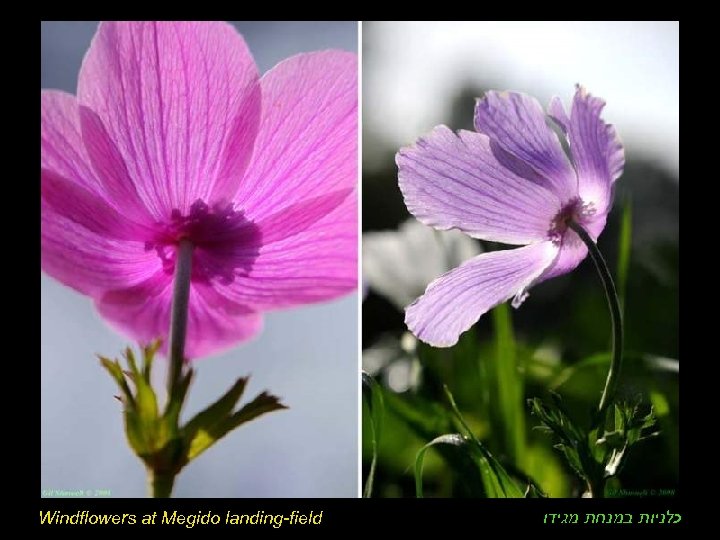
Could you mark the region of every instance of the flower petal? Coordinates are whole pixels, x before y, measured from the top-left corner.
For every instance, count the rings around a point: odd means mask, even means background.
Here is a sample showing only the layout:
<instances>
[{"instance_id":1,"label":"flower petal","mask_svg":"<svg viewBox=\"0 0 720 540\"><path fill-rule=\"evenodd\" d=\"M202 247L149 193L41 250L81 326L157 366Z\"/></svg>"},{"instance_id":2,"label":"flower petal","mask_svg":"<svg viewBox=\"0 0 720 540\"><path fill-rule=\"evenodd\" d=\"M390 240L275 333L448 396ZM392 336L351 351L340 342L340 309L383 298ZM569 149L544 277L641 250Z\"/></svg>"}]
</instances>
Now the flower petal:
<instances>
[{"instance_id":1,"label":"flower petal","mask_svg":"<svg viewBox=\"0 0 720 540\"><path fill-rule=\"evenodd\" d=\"M53 172L43 169L41 173L41 197L54 212L67 218L93 233L113 239L137 241L143 239L149 234L146 228L122 216L103 198L78 184L69 181Z\"/></svg>"},{"instance_id":2,"label":"flower petal","mask_svg":"<svg viewBox=\"0 0 720 540\"><path fill-rule=\"evenodd\" d=\"M478 99L475 110L475 127L478 132L484 133L511 156L507 156L496 150L500 159L504 161L519 174L548 187L565 203L577 195L577 177L557 137L546 124L544 111L536 98L520 93L488 91L483 99ZM532 174L532 170L541 175Z\"/></svg>"},{"instance_id":3,"label":"flower petal","mask_svg":"<svg viewBox=\"0 0 720 540\"><path fill-rule=\"evenodd\" d=\"M568 136L570 149L579 180L579 195L584 203L593 205L597 214L607 213L611 204L612 184L622 173L624 165L624 149L613 126L604 122L600 116L605 103L602 99L591 96L583 87L578 86L575 94L569 120L558 99L551 102L551 114L563 126Z\"/></svg>"},{"instance_id":4,"label":"flower petal","mask_svg":"<svg viewBox=\"0 0 720 540\"><path fill-rule=\"evenodd\" d=\"M102 154L109 154L113 145L108 139L100 120L88 109L79 105L75 97L60 91L43 90L41 94L41 165L44 171L48 171L75 184L80 188L103 197L107 204L121 210L138 223L148 223L149 216L125 170L122 159L112 155L105 159L97 160L98 148ZM90 129L85 128L89 123Z\"/></svg>"},{"instance_id":5,"label":"flower petal","mask_svg":"<svg viewBox=\"0 0 720 540\"><path fill-rule=\"evenodd\" d=\"M321 193L355 187L357 180L357 56L353 53L338 51L324 51L294 56L280 63L262 77L261 81L263 103L261 125L256 140L254 154L235 199L236 206L246 209L248 217L254 221L260 220L284 207Z\"/></svg>"},{"instance_id":6,"label":"flower petal","mask_svg":"<svg viewBox=\"0 0 720 540\"><path fill-rule=\"evenodd\" d=\"M355 290L357 286L357 192L353 190L340 205L320 219L300 232L273 242L264 242L256 253L248 271L239 275L230 283L214 283L216 290L234 303L245 305L258 310L270 310L329 300Z\"/></svg>"},{"instance_id":7,"label":"flower petal","mask_svg":"<svg viewBox=\"0 0 720 540\"><path fill-rule=\"evenodd\" d=\"M262 316L244 307L233 304L214 293L210 288L193 283L191 287L185 353L186 358L193 359L219 352L256 335L262 328ZM167 338L169 330L172 298L172 278L169 274L159 273L136 287L109 292L96 302L99 312L118 330L143 344L159 339L163 339L162 354L167 354Z\"/></svg>"},{"instance_id":8,"label":"flower petal","mask_svg":"<svg viewBox=\"0 0 720 540\"><path fill-rule=\"evenodd\" d=\"M408 210L422 223L444 230L456 228L474 237L512 244L525 244L545 239L552 220L561 208L561 201L547 188L521 177L498 161L491 148L491 142L486 135L465 131L455 134L445 126L438 126L428 135L419 139L414 146L401 149L395 158L399 169L399 184Z\"/></svg>"},{"instance_id":9,"label":"flower petal","mask_svg":"<svg viewBox=\"0 0 720 540\"><path fill-rule=\"evenodd\" d=\"M544 241L524 247L481 254L438 278L429 285L425 293L406 309L405 321L409 329L421 340L436 347L449 347L456 343L461 333L465 332L485 313L493 307L524 291L554 260L558 252L552 242Z\"/></svg>"},{"instance_id":10,"label":"flower petal","mask_svg":"<svg viewBox=\"0 0 720 540\"><path fill-rule=\"evenodd\" d=\"M214 22L105 22L100 25L82 65L78 85L78 100L97 114L120 154L140 196L156 219L168 217L174 208L185 214L198 198L209 204L231 197L236 189L251 155L260 112L260 98L257 69L242 37L229 24Z\"/></svg>"},{"instance_id":11,"label":"flower petal","mask_svg":"<svg viewBox=\"0 0 720 540\"><path fill-rule=\"evenodd\" d=\"M85 147L82 137L78 105L75 97L64 92L52 90L42 90L41 95L41 167L75 183L94 193L102 193L103 191Z\"/></svg>"},{"instance_id":12,"label":"flower petal","mask_svg":"<svg viewBox=\"0 0 720 540\"><path fill-rule=\"evenodd\" d=\"M588 249L584 243L576 233L569 229L564 232L561 242L559 254L553 262L534 283L534 285L552 278L563 275L572 271L584 260L588 253ZM601 214L590 218L586 218L583 223L584 227L593 240L596 240L604 228L606 221L606 214Z\"/></svg>"},{"instance_id":13,"label":"flower petal","mask_svg":"<svg viewBox=\"0 0 720 540\"><path fill-rule=\"evenodd\" d=\"M110 289L133 286L147 279L161 268L161 261L154 252L145 250L145 242L122 240L91 231L80 223L58 212L44 197L41 201L41 266L44 271L64 284L82 293L96 297ZM91 219L104 219L103 227L113 227L111 219L95 217Z\"/></svg>"},{"instance_id":14,"label":"flower petal","mask_svg":"<svg viewBox=\"0 0 720 540\"><path fill-rule=\"evenodd\" d=\"M447 231L436 231L411 218L402 224L398 231L363 232L362 241L362 269L364 282L377 292L387 298L401 311L424 291L428 283L437 276L455 267L480 253L481 249L480 243L457 230Z\"/></svg>"}]
</instances>

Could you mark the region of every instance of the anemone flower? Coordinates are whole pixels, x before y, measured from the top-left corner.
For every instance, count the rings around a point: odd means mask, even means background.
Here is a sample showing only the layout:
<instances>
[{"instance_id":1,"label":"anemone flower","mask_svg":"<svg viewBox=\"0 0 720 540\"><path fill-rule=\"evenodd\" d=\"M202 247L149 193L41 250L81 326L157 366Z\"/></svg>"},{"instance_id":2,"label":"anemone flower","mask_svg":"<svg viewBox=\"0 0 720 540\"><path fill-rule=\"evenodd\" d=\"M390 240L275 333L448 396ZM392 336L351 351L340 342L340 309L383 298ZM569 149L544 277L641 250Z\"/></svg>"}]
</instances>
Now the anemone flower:
<instances>
[{"instance_id":1,"label":"anemone flower","mask_svg":"<svg viewBox=\"0 0 720 540\"><path fill-rule=\"evenodd\" d=\"M547 124L548 119L537 100L524 94L488 92L476 105L474 123L477 132L463 131L455 133L445 126L438 126L410 147L400 150L396 157L399 173L399 185L408 209L420 222L440 230L457 229L475 238L523 246L479 255L433 281L422 296L406 308L406 324L418 338L434 346L449 347L489 309L512 298L515 308L520 305L533 285L571 271L583 260L604 228L612 203L612 187L624 167L624 151L614 128L600 118L605 103L578 86L569 117L558 98L551 100L548 113L569 146L570 159L565 153L557 135Z\"/></svg>"},{"instance_id":2,"label":"anemone flower","mask_svg":"<svg viewBox=\"0 0 720 540\"><path fill-rule=\"evenodd\" d=\"M244 40L230 24L215 22L107 22L100 25L80 69L76 96L48 89L41 92L42 269L60 282L93 299L100 314L116 328L143 344L167 337L170 326L174 274L179 256L187 255L190 282L187 303L185 355L192 359L218 352L259 333L265 312L334 298L356 289L357 55L340 51L323 51L289 57L261 77Z\"/></svg>"}]
</instances>

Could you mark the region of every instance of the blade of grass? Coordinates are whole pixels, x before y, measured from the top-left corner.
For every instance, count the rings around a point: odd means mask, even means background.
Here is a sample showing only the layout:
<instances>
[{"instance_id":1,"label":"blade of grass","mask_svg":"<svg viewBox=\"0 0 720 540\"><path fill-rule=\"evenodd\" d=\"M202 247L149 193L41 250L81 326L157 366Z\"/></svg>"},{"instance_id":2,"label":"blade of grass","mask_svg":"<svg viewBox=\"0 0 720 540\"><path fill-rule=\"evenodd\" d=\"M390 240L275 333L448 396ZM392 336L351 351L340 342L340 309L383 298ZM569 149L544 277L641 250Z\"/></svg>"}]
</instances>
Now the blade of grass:
<instances>
[{"instance_id":1,"label":"blade of grass","mask_svg":"<svg viewBox=\"0 0 720 540\"><path fill-rule=\"evenodd\" d=\"M510 309L507 304L502 304L491 310L494 329L495 351L494 359L480 359L488 362L488 367L490 388L487 389L491 397L490 420L493 438L501 442L497 450L506 456L516 467L522 467L526 446L525 433L524 382L518 364L518 359Z\"/></svg>"},{"instance_id":2,"label":"blade of grass","mask_svg":"<svg viewBox=\"0 0 720 540\"><path fill-rule=\"evenodd\" d=\"M466 442L463 436L459 434L445 434L434 439L422 447L417 453L415 463L415 474L416 496L418 498L423 498L423 491L422 478L424 459L426 453L431 447L442 444L460 447L464 446Z\"/></svg>"},{"instance_id":3,"label":"blade of grass","mask_svg":"<svg viewBox=\"0 0 720 540\"><path fill-rule=\"evenodd\" d=\"M624 202L618 247L618 292L621 309L624 313L626 287L629 267L632 243L632 206L631 199L629 198Z\"/></svg>"},{"instance_id":4,"label":"blade of grass","mask_svg":"<svg viewBox=\"0 0 720 540\"><path fill-rule=\"evenodd\" d=\"M446 385L444 390L453 412L465 431L467 436L471 442L471 449L474 454L474 460L480 469L486 492L489 497L514 498L522 498L523 494L502 465L487 449L474 434L460 412L452 394Z\"/></svg>"},{"instance_id":5,"label":"blade of grass","mask_svg":"<svg viewBox=\"0 0 720 540\"><path fill-rule=\"evenodd\" d=\"M384 404L382 391L375 380L364 371L362 374L362 383L363 393L370 415L371 436L372 444L372 456L369 474L364 487L363 494L363 498L370 498L372 494L374 478L377 464L379 439L382 428L384 409Z\"/></svg>"}]
</instances>

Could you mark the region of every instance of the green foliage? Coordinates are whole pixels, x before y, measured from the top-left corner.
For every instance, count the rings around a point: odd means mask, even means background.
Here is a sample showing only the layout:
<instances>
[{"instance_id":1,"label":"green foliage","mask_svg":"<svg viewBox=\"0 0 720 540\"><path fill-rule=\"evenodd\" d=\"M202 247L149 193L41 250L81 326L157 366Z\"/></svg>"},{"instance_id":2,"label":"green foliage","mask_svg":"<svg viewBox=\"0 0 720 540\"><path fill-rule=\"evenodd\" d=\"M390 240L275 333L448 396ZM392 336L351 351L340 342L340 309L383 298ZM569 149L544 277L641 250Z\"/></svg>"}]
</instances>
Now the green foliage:
<instances>
[{"instance_id":1,"label":"green foliage","mask_svg":"<svg viewBox=\"0 0 720 540\"><path fill-rule=\"evenodd\" d=\"M623 207L622 219L618 244L618 293L620 300L621 308L625 307L625 301L632 243L632 207L631 200L628 198Z\"/></svg>"},{"instance_id":2,"label":"green foliage","mask_svg":"<svg viewBox=\"0 0 720 540\"><path fill-rule=\"evenodd\" d=\"M495 351L494 358L479 359L485 361L491 374L491 383L488 389L492 405L489 409L492 431L502 437L501 447L507 454L509 460L517 466L521 466L524 460L525 446L524 382L520 372L516 345L512 323L510 308L507 304L501 304L492 310L494 331Z\"/></svg>"},{"instance_id":3,"label":"green foliage","mask_svg":"<svg viewBox=\"0 0 720 540\"><path fill-rule=\"evenodd\" d=\"M579 427L572 421L563 407L559 395L551 392L551 401L545 402L537 398L530 399L529 404L533 414L537 417L540 423L538 428L552 436L554 446L564 457L570 467L585 484L589 492L595 496L603 496L608 479L617 476L626 460L628 450L638 442L659 435L656 429L656 418L652 410L642 414L639 401L617 403L610 407L598 426L593 426L588 430Z\"/></svg>"},{"instance_id":4,"label":"green foliage","mask_svg":"<svg viewBox=\"0 0 720 540\"><path fill-rule=\"evenodd\" d=\"M441 435L422 447L417 454L415 462L415 473L416 493L417 497L423 497L422 482L423 465L425 454L431 447L439 445L447 445L459 449L465 457L464 465L470 462L476 467L480 474L484 496L502 498L520 498L524 496L515 482L501 465L475 436L460 412L450 391L445 386L445 392L455 418L465 432L465 435L455 433ZM533 493L538 492L537 488L533 484ZM463 473L459 469L457 473Z\"/></svg>"},{"instance_id":5,"label":"green foliage","mask_svg":"<svg viewBox=\"0 0 720 540\"><path fill-rule=\"evenodd\" d=\"M377 462L379 441L381 436L384 413L385 408L381 388L368 374L362 371L362 390L364 399L370 414L370 418L372 433L372 460L370 469L363 492L363 498L370 498L372 495L373 483Z\"/></svg>"},{"instance_id":6,"label":"green foliage","mask_svg":"<svg viewBox=\"0 0 720 540\"><path fill-rule=\"evenodd\" d=\"M100 357L101 363L118 385L121 392L120 399L123 404L126 434L131 447L157 479L162 479L171 486L173 477L187 464L235 428L265 413L285 408L276 397L264 392L239 409L235 409L244 392L248 379L240 378L218 400L196 415L184 425L180 425L179 417L194 373L191 368L187 368L173 388L163 411L161 413L151 381L153 359L159 347L159 341L142 349L142 365L138 367L134 352L128 347L123 355L130 370L123 370L119 361Z\"/></svg>"}]
</instances>

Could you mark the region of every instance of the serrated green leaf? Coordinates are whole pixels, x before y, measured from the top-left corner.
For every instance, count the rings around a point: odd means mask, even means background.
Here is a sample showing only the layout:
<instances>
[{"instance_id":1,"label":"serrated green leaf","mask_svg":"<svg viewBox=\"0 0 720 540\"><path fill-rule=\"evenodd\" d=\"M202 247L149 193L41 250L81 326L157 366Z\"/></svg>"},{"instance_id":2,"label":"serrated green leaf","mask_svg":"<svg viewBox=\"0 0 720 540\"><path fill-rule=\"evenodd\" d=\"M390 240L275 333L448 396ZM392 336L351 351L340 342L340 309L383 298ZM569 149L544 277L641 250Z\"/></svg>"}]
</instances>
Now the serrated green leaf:
<instances>
[{"instance_id":1,"label":"serrated green leaf","mask_svg":"<svg viewBox=\"0 0 720 540\"><path fill-rule=\"evenodd\" d=\"M256 418L264 414L275 410L286 409L287 407L281 403L277 397L266 392L262 393L223 421L207 428L202 427L194 431L188 445L187 455L187 462L191 461L214 444L220 439L239 426Z\"/></svg>"},{"instance_id":2,"label":"serrated green leaf","mask_svg":"<svg viewBox=\"0 0 720 540\"><path fill-rule=\"evenodd\" d=\"M551 393L552 402L548 403L536 398L528 400L531 409L531 413L537 417L541 424L550 429L556 442L553 446L562 453L571 469L586 483L591 484L596 479L602 477L602 468L603 458L607 451L604 446L595 444L596 433L592 432L587 435L573 423L563 408L559 395Z\"/></svg>"},{"instance_id":3,"label":"serrated green leaf","mask_svg":"<svg viewBox=\"0 0 720 540\"><path fill-rule=\"evenodd\" d=\"M123 402L125 403L126 407L135 407L135 400L131 390L128 385L121 367L117 360L114 361L102 356L98 356L102 365L111 375L118 385L123 394L124 398Z\"/></svg>"},{"instance_id":4,"label":"serrated green leaf","mask_svg":"<svg viewBox=\"0 0 720 540\"><path fill-rule=\"evenodd\" d=\"M215 402L197 414L183 426L181 431L183 435L188 441L192 441L197 431L202 430L209 432L216 426L226 421L233 411L244 391L248 381L247 376L236 380L234 384Z\"/></svg>"}]
</instances>

